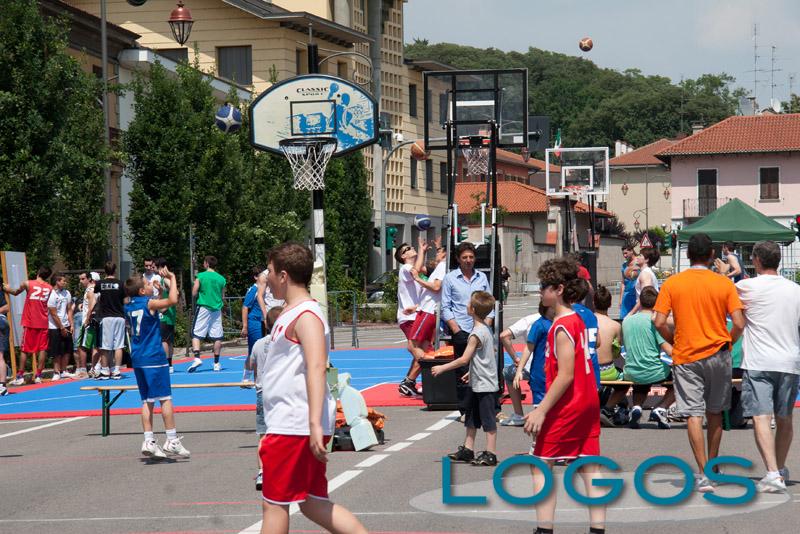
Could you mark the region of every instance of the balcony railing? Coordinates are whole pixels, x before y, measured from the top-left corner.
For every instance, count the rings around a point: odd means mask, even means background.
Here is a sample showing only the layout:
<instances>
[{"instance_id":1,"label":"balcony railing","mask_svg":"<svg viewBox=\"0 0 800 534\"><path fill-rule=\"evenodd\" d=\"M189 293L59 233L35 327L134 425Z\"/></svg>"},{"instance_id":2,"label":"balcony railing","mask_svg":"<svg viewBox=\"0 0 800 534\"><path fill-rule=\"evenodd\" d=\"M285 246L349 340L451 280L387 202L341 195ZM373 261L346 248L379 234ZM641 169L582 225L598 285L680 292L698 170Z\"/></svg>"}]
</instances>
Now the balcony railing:
<instances>
[{"instance_id":1,"label":"balcony railing","mask_svg":"<svg viewBox=\"0 0 800 534\"><path fill-rule=\"evenodd\" d=\"M687 199L683 200L683 218L701 218L706 216L725 204L731 200L727 197L719 197L717 198L707 198Z\"/></svg>"}]
</instances>

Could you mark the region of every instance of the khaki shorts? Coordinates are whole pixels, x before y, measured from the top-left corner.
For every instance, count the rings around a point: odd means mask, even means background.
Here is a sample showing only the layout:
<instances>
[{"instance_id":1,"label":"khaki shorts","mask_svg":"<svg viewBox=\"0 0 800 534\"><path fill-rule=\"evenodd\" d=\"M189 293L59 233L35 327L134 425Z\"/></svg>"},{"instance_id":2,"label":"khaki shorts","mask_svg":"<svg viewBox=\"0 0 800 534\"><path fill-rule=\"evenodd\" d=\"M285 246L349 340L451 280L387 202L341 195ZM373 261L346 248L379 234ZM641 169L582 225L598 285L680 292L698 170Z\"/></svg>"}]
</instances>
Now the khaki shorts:
<instances>
[{"instance_id":1,"label":"khaki shorts","mask_svg":"<svg viewBox=\"0 0 800 534\"><path fill-rule=\"evenodd\" d=\"M684 416L703 416L707 413L718 414L730 408L731 398L731 381L732 369L731 354L727 347L706 358L690 363L673 366L673 372L677 411Z\"/></svg>"},{"instance_id":2,"label":"khaki shorts","mask_svg":"<svg viewBox=\"0 0 800 534\"><path fill-rule=\"evenodd\" d=\"M781 417L791 417L797 395L800 376L794 374L772 371L744 370L742 382L742 391L741 400L743 408L743 416L748 417L763 415L775 415Z\"/></svg>"}]
</instances>

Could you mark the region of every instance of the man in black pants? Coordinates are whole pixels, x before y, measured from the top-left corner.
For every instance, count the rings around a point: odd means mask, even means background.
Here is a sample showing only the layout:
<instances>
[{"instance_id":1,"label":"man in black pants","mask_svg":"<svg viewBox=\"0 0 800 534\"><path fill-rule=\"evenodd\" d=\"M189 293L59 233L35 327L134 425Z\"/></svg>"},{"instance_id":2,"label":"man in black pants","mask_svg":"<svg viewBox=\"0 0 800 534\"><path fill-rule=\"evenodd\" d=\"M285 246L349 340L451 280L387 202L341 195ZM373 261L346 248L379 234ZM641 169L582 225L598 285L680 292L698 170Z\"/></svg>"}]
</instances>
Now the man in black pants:
<instances>
[{"instance_id":1,"label":"man in black pants","mask_svg":"<svg viewBox=\"0 0 800 534\"><path fill-rule=\"evenodd\" d=\"M473 292L480 291L492 292L487 279L483 273L474 269L475 259L475 246L468 242L461 242L456 249L456 256L459 267L448 273L443 280L441 308L442 317L446 322L451 333L455 358L461 357L465 351L473 323L472 317L467 313L467 307ZM469 385L459 380L457 391L459 410L464 413L462 403ZM455 371L459 378L468 372L468 366ZM494 311L486 319L486 325L492 328Z\"/></svg>"}]
</instances>

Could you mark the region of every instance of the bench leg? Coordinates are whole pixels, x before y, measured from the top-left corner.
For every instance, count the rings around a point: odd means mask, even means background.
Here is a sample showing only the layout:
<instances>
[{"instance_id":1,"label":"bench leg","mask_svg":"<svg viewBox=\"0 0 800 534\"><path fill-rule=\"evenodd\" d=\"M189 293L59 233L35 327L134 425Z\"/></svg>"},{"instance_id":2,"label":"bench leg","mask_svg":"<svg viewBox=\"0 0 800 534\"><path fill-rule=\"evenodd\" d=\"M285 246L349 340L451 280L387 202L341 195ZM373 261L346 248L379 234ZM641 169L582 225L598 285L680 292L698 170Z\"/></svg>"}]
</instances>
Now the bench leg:
<instances>
[{"instance_id":1,"label":"bench leg","mask_svg":"<svg viewBox=\"0 0 800 534\"><path fill-rule=\"evenodd\" d=\"M116 401L125 391L121 390L110 400L110 390L101 390L102 405L101 426L101 434L103 438L110 434L110 409Z\"/></svg>"}]
</instances>

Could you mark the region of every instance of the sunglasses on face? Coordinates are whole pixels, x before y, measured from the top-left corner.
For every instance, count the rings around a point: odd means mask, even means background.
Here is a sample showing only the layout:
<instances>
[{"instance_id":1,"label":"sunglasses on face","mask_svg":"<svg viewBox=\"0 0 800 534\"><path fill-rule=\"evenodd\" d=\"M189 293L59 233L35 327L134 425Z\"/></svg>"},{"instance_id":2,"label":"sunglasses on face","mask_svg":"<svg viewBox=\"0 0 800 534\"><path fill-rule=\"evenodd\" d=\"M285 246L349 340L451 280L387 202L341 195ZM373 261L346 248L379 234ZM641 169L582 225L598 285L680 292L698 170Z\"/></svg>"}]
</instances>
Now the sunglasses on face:
<instances>
[{"instance_id":1,"label":"sunglasses on face","mask_svg":"<svg viewBox=\"0 0 800 534\"><path fill-rule=\"evenodd\" d=\"M402 249L401 248L400 254L401 256L408 252L409 251L413 249L409 246L407 246Z\"/></svg>"}]
</instances>

